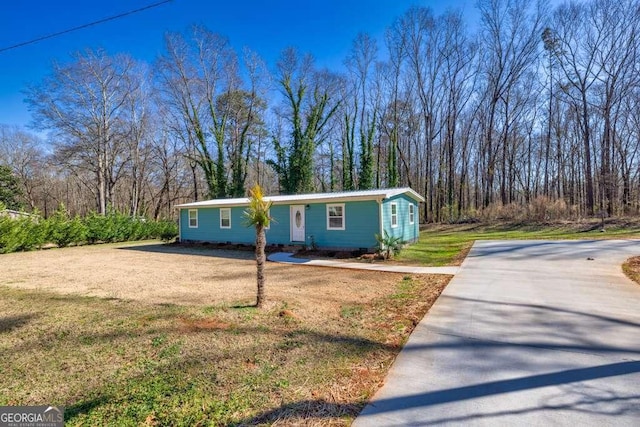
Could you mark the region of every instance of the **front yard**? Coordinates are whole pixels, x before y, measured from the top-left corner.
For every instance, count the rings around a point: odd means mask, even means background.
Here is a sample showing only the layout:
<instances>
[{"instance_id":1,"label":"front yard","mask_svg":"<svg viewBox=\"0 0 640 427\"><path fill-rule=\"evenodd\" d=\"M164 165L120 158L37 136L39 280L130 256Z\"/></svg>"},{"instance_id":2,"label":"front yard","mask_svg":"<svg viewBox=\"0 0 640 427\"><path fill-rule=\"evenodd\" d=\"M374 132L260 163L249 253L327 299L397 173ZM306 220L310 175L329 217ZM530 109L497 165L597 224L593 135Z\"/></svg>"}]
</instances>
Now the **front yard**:
<instances>
[{"instance_id":1,"label":"front yard","mask_svg":"<svg viewBox=\"0 0 640 427\"><path fill-rule=\"evenodd\" d=\"M250 253L164 246L156 244L133 245L120 244L0 255L0 405L56 404L66 407L65 416L68 425L201 425L278 423L327 424L348 424L380 384L409 333L439 295L449 278L444 276L416 276L267 264L267 310L251 308L255 297L255 264Z\"/></svg>"}]
</instances>

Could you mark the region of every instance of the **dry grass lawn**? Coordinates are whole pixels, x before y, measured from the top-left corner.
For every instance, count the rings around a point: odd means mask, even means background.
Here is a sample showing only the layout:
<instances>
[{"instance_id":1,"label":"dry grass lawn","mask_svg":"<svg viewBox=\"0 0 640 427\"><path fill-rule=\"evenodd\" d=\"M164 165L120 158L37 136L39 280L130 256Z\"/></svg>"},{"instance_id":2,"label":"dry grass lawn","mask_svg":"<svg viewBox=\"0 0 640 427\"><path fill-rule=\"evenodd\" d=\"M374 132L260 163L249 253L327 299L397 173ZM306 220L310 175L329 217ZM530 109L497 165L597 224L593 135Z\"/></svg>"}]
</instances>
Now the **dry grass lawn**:
<instances>
[{"instance_id":1,"label":"dry grass lawn","mask_svg":"<svg viewBox=\"0 0 640 427\"><path fill-rule=\"evenodd\" d=\"M392 361L411 331L449 281L445 276L419 276L274 264L267 264L267 310L251 308L255 297L255 264L250 253L147 244L118 244L0 255L0 405L55 404L65 406L68 425L121 425L348 424L381 383Z\"/></svg>"},{"instance_id":2,"label":"dry grass lawn","mask_svg":"<svg viewBox=\"0 0 640 427\"><path fill-rule=\"evenodd\" d=\"M632 280L639 284L640 284L640 256L636 256L628 259L623 263L622 268L624 273Z\"/></svg>"},{"instance_id":3,"label":"dry grass lawn","mask_svg":"<svg viewBox=\"0 0 640 427\"><path fill-rule=\"evenodd\" d=\"M253 303L255 298L255 261L251 252L165 245L157 243L135 244L130 243L79 247L1 255L0 260L0 285L89 296L141 301L153 304L245 305ZM300 303L302 307L317 306L312 311L322 315L345 303L362 303L387 293L398 283L398 275L369 272L347 272L332 269L267 263L268 297L273 305L283 301L294 306Z\"/></svg>"}]
</instances>

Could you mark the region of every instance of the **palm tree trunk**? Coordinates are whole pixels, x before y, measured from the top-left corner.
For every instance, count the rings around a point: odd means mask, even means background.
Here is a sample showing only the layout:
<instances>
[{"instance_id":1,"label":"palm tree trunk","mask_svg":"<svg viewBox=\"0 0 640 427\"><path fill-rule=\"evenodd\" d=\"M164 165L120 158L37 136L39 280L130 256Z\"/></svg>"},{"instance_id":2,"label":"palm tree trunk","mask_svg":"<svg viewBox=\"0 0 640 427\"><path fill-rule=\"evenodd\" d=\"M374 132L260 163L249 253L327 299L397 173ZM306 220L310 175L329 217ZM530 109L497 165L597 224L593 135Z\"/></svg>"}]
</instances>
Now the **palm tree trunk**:
<instances>
[{"instance_id":1,"label":"palm tree trunk","mask_svg":"<svg viewBox=\"0 0 640 427\"><path fill-rule=\"evenodd\" d=\"M256 307L261 308L263 307L265 300L265 295L264 291L265 279L264 267L265 261L265 251L266 239L264 227L260 224L256 224L256 251L257 273L257 298Z\"/></svg>"}]
</instances>

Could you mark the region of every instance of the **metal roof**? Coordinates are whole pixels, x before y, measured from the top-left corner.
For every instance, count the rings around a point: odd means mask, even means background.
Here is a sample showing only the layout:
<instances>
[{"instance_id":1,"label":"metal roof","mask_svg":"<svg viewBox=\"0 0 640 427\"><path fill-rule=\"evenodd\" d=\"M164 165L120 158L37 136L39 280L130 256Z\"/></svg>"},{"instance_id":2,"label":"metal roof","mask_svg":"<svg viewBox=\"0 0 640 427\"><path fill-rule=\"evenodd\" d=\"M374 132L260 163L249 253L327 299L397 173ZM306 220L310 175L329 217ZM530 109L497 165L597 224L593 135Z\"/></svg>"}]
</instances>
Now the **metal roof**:
<instances>
[{"instance_id":1,"label":"metal roof","mask_svg":"<svg viewBox=\"0 0 640 427\"><path fill-rule=\"evenodd\" d=\"M264 199L275 204L287 204L292 202L305 203L310 203L328 201L338 202L343 201L366 200L380 200L393 197L402 194L406 194L410 197L419 202L424 202L424 198L409 187L401 188L379 189L370 190L350 191L327 193L319 193L292 195L287 195L265 196ZM235 206L248 205L249 199L245 198L216 199L176 205L176 207L181 208L216 207Z\"/></svg>"}]
</instances>

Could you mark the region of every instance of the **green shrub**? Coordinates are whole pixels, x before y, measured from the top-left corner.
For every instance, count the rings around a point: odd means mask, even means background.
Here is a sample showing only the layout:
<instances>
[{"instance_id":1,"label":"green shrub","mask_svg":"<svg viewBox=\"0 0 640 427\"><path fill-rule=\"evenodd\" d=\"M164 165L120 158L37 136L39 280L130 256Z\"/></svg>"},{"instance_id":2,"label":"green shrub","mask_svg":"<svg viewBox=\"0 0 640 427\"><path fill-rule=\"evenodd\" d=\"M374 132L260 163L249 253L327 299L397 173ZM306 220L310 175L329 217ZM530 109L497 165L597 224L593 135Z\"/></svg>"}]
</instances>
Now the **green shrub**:
<instances>
[{"instance_id":1,"label":"green shrub","mask_svg":"<svg viewBox=\"0 0 640 427\"><path fill-rule=\"evenodd\" d=\"M154 237L158 237L164 242L170 242L174 240L178 235L178 227L175 222L167 221L162 221L155 223L159 226L158 234Z\"/></svg>"},{"instance_id":2,"label":"green shrub","mask_svg":"<svg viewBox=\"0 0 640 427\"><path fill-rule=\"evenodd\" d=\"M38 216L35 215L30 217L24 217L14 221L16 226L19 230L20 238L20 243L17 249L19 251L27 251L41 248L46 243L47 229L47 223Z\"/></svg>"},{"instance_id":3,"label":"green shrub","mask_svg":"<svg viewBox=\"0 0 640 427\"><path fill-rule=\"evenodd\" d=\"M106 216L100 215L95 212L92 212L84 218L84 224L86 228L86 241L90 244L101 242L107 242L112 234Z\"/></svg>"},{"instance_id":4,"label":"green shrub","mask_svg":"<svg viewBox=\"0 0 640 427\"><path fill-rule=\"evenodd\" d=\"M69 216L63 203L61 204L53 216L47 220L47 241L54 243L60 247L65 247L71 244L79 244L85 241L87 237L87 228L83 221L77 216L71 219Z\"/></svg>"},{"instance_id":5,"label":"green shrub","mask_svg":"<svg viewBox=\"0 0 640 427\"><path fill-rule=\"evenodd\" d=\"M40 248L47 243L53 243L61 247L86 243L91 244L102 242L117 242L159 238L166 242L172 241L179 235L176 222L164 220L153 221L143 217L131 217L113 210L106 215L101 215L93 212L82 219L77 216L71 218L62 203L52 217L46 220L40 219L39 215L34 215L13 219L7 216L0 216L0 253L30 250ZM0 202L0 210L4 209Z\"/></svg>"},{"instance_id":6,"label":"green shrub","mask_svg":"<svg viewBox=\"0 0 640 427\"><path fill-rule=\"evenodd\" d=\"M115 211L111 211L105 215L100 215L94 212L88 215L84 220L87 230L87 240L89 243L106 242L117 242L139 240L159 237L160 232L157 232L157 223L154 221L150 221L143 217L131 217Z\"/></svg>"},{"instance_id":7,"label":"green shrub","mask_svg":"<svg viewBox=\"0 0 640 427\"><path fill-rule=\"evenodd\" d=\"M0 253L8 253L17 250L18 244L18 237L16 234L16 229L11 218L4 216L0 216Z\"/></svg>"},{"instance_id":8,"label":"green shrub","mask_svg":"<svg viewBox=\"0 0 640 427\"><path fill-rule=\"evenodd\" d=\"M385 229L383 235L375 234L375 238L377 242L376 246L378 253L382 254L385 259L389 259L394 255L400 252L401 248L404 243L400 237L395 237L388 234Z\"/></svg>"},{"instance_id":9,"label":"green shrub","mask_svg":"<svg viewBox=\"0 0 640 427\"><path fill-rule=\"evenodd\" d=\"M0 253L31 250L42 246L45 241L46 233L46 228L37 215L33 215L15 218L4 215L0 215ZM0 204L0 211L4 210L4 205Z\"/></svg>"}]
</instances>

